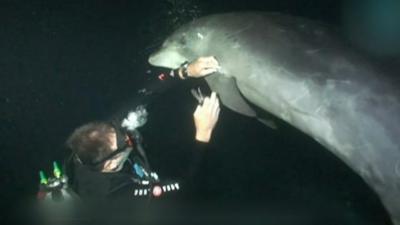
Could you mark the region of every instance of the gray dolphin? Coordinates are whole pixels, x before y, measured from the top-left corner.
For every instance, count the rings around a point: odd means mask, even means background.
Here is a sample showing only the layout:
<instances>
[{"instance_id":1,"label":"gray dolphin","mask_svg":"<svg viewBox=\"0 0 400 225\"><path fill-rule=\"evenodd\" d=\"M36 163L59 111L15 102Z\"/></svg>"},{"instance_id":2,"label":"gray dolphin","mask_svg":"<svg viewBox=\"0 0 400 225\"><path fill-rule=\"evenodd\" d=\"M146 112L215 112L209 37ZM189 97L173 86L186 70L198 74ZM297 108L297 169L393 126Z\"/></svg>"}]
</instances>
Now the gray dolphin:
<instances>
[{"instance_id":1,"label":"gray dolphin","mask_svg":"<svg viewBox=\"0 0 400 225\"><path fill-rule=\"evenodd\" d=\"M222 103L230 109L248 116L257 116L249 102L285 121L309 135L346 163L368 183L376 192L396 225L400 225L400 147L399 143L400 129L400 107L399 94L395 85L349 48L321 24L303 18L267 13L254 13L249 12L213 15L201 18L181 27L166 40L159 51L153 54L149 59L151 65L176 69L183 61L190 61L200 56L214 55L220 63L222 70L206 78L210 88L219 93Z\"/></svg>"}]
</instances>

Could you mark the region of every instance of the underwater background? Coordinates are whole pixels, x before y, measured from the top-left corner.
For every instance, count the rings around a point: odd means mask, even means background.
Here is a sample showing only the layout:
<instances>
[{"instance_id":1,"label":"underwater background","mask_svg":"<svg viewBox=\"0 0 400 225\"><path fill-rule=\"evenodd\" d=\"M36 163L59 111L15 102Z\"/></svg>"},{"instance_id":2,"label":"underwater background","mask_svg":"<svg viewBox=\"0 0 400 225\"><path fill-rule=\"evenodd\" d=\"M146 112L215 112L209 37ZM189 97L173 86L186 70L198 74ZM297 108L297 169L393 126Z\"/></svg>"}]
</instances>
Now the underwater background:
<instances>
[{"instance_id":1,"label":"underwater background","mask_svg":"<svg viewBox=\"0 0 400 225\"><path fill-rule=\"evenodd\" d=\"M50 173L51 163L55 160L61 162L68 153L63 144L68 136L78 126L90 121L105 119L122 106L135 106L133 103L144 83L150 79L157 77L162 69L151 67L147 61L148 56L160 46L163 40L180 25L200 16L231 11L272 11L318 20L345 34L344 35L355 47L379 67L395 77L400 72L399 44L388 37L396 36L398 24L387 30L379 30L386 21L372 20L374 25L357 21L364 21L362 18L381 18L380 15L387 15L383 6L379 8L375 4L391 4L391 1L270 0L227 1L227 0L188 1L159 0L13 1L12 0L0 0L0 172L1 172L0 224L15 224L20 215L19 207L34 199L39 185L38 170L44 169ZM281 122L278 130L271 130L254 120L235 113L222 106L219 121L207 154L206 163L198 178L198 184L193 192L193 201L198 199L209 201L211 205L232 202L247 202L251 204L264 204L271 208L283 201L306 207L313 205L325 209L329 218L325 224L389 224L389 219L378 198L362 179L349 169L347 166L312 139L294 128ZM184 148L193 140L194 128L192 114L196 104L189 91L194 86L205 86L202 80L190 81L164 93L149 106L149 121L142 130L149 160L161 177L179 177L190 161L190 149ZM380 37L359 37L353 28L368 29L373 34L382 34ZM373 10L382 8L383 12ZM357 25L352 27L349 21Z\"/></svg>"}]
</instances>

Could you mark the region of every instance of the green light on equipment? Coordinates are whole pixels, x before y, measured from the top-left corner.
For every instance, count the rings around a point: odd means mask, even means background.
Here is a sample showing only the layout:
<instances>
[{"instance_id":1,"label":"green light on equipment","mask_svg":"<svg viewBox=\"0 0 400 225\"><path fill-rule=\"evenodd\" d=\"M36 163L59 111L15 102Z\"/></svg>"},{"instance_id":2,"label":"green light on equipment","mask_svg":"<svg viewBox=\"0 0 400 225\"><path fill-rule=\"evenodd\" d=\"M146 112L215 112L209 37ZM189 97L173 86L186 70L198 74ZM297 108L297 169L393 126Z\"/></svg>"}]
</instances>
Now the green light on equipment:
<instances>
[{"instance_id":1,"label":"green light on equipment","mask_svg":"<svg viewBox=\"0 0 400 225\"><path fill-rule=\"evenodd\" d=\"M61 176L61 171L57 163L57 162L54 161L53 164L53 173L56 178L60 178Z\"/></svg>"},{"instance_id":2,"label":"green light on equipment","mask_svg":"<svg viewBox=\"0 0 400 225\"><path fill-rule=\"evenodd\" d=\"M48 181L44 172L42 171L39 172L40 178L40 183L45 185L49 182Z\"/></svg>"}]
</instances>

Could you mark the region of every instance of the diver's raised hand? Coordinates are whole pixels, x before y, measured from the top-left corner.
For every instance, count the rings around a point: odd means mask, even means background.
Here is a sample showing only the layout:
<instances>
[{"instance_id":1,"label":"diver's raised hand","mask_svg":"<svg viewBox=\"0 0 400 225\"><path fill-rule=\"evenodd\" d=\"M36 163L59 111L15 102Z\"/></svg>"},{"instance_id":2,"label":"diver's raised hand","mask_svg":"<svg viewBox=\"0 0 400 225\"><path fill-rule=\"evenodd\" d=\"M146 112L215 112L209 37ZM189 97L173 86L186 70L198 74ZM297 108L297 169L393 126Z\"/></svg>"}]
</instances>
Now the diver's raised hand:
<instances>
[{"instance_id":1,"label":"diver's raised hand","mask_svg":"<svg viewBox=\"0 0 400 225\"><path fill-rule=\"evenodd\" d=\"M202 105L198 105L193 115L196 129L196 140L203 142L209 142L213 130L218 120L219 115L220 111L219 101L217 96L215 92L213 92L210 97L205 97Z\"/></svg>"},{"instance_id":2,"label":"diver's raised hand","mask_svg":"<svg viewBox=\"0 0 400 225\"><path fill-rule=\"evenodd\" d=\"M188 76L191 77L197 78L202 77L208 75L217 71L220 67L218 62L214 56L210 56L206 57L200 57L195 60L188 65L187 70Z\"/></svg>"}]
</instances>

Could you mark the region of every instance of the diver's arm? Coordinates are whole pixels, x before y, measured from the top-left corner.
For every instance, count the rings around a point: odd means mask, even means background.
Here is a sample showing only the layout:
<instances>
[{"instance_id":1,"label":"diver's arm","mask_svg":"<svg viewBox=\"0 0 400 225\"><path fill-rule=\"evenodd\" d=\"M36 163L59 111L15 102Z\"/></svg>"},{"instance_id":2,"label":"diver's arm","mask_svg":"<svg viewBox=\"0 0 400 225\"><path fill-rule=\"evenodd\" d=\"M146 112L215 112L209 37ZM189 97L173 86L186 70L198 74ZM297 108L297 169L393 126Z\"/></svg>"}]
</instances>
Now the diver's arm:
<instances>
[{"instance_id":1,"label":"diver's arm","mask_svg":"<svg viewBox=\"0 0 400 225\"><path fill-rule=\"evenodd\" d=\"M119 122L123 120L126 116L128 112L134 110L133 106L135 107L143 104L147 105L152 103L156 99L163 93L169 89L180 83L187 77L193 78L197 78L202 77L217 71L219 67L218 63L214 57L210 56L208 57L200 57L190 63L183 63L179 68L170 71L169 76L162 74L147 81L147 82L139 92L139 95L137 95L124 104L113 115L107 119L110 121ZM207 140L207 132L202 130L198 136L202 139Z\"/></svg>"},{"instance_id":2,"label":"diver's arm","mask_svg":"<svg viewBox=\"0 0 400 225\"><path fill-rule=\"evenodd\" d=\"M143 96L139 99L136 100L136 105L143 103L148 103L152 101L155 97L169 89L188 77L193 78L199 78L210 74L215 72L219 69L219 65L217 60L212 55L207 57L200 57L193 61L189 63L184 61L181 66L176 69L170 71L168 76L164 75L168 73L162 73L157 77L150 79L147 84L144 85L144 88L139 91Z\"/></svg>"},{"instance_id":3,"label":"diver's arm","mask_svg":"<svg viewBox=\"0 0 400 225\"><path fill-rule=\"evenodd\" d=\"M220 110L218 97L214 91L210 97L206 97L202 105L198 105L193 115L196 130L195 137L192 148L193 153L191 154L193 155L190 168L187 171L189 172L185 175L189 178L189 183L200 166L201 162L204 157L204 155L209 147L209 143L214 129L218 120Z\"/></svg>"}]
</instances>

